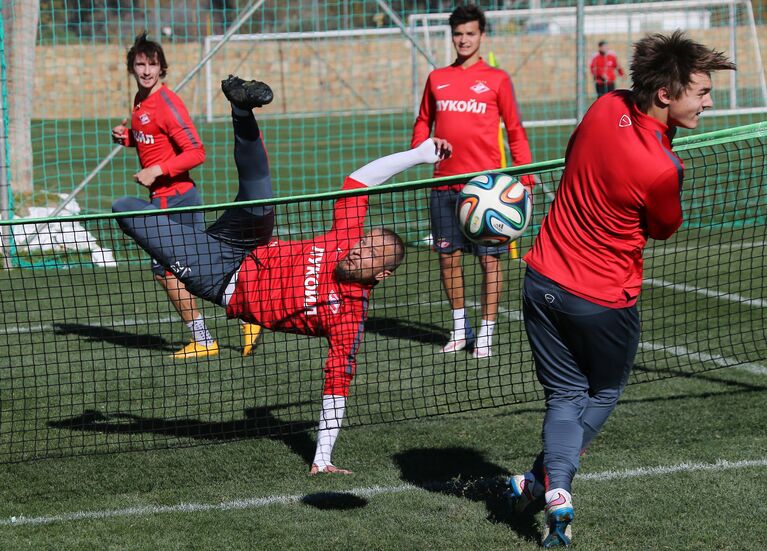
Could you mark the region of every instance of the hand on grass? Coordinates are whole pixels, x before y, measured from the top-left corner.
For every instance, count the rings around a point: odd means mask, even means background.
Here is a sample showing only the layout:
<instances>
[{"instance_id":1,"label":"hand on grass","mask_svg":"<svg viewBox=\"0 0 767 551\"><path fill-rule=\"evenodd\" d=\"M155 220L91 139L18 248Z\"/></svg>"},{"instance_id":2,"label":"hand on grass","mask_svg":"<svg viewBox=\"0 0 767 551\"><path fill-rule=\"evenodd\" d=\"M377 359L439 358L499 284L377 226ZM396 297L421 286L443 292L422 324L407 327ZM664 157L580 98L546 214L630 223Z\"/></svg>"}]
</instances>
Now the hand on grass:
<instances>
[{"instance_id":1,"label":"hand on grass","mask_svg":"<svg viewBox=\"0 0 767 551\"><path fill-rule=\"evenodd\" d=\"M317 474L335 474L350 475L354 473L349 470L338 468L331 464L326 466L322 471L316 464L312 464L310 471L310 475L313 476Z\"/></svg>"}]
</instances>

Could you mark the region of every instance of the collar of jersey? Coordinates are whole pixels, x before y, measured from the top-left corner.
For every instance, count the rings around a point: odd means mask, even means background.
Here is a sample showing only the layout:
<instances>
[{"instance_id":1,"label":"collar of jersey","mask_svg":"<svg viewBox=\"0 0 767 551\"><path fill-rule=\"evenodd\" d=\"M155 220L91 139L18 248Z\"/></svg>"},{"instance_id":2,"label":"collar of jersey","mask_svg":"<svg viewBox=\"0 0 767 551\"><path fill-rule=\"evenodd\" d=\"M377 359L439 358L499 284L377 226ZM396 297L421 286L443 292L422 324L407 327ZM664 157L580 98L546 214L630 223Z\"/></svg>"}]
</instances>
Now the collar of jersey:
<instances>
[{"instance_id":1,"label":"collar of jersey","mask_svg":"<svg viewBox=\"0 0 767 551\"><path fill-rule=\"evenodd\" d=\"M652 131L658 131L665 135L668 134L669 127L660 121L640 111L632 100L630 103L631 117L635 124L644 129Z\"/></svg>"},{"instance_id":2,"label":"collar of jersey","mask_svg":"<svg viewBox=\"0 0 767 551\"><path fill-rule=\"evenodd\" d=\"M487 67L487 65L481 56L478 61L470 67L465 69L461 67L454 64L450 66L452 68L457 71L459 71L463 74L482 68Z\"/></svg>"}]
</instances>

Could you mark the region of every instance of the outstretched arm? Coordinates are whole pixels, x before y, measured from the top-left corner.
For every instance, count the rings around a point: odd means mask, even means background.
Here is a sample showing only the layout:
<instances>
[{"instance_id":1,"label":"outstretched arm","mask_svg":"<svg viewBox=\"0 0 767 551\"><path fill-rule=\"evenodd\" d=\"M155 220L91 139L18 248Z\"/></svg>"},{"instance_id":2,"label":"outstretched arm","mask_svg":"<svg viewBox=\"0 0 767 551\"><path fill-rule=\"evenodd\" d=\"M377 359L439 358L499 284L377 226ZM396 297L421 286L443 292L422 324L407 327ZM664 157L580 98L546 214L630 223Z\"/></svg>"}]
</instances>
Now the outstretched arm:
<instances>
[{"instance_id":1,"label":"outstretched arm","mask_svg":"<svg viewBox=\"0 0 767 551\"><path fill-rule=\"evenodd\" d=\"M447 158L451 153L452 147L446 140L437 138L430 138L415 148L376 159L354 172L346 178L342 190L376 186L386 181L396 174L422 163L434 163L441 159ZM333 231L343 231L352 230L362 235L362 227L368 206L367 195L351 197L343 197L337 200L334 208Z\"/></svg>"},{"instance_id":2,"label":"outstretched arm","mask_svg":"<svg viewBox=\"0 0 767 551\"><path fill-rule=\"evenodd\" d=\"M352 474L349 470L337 468L332 463L332 453L334 445L340 430L345 412L346 397L339 395L324 395L317 436L317 444L315 456L311 467L310 474L327 473Z\"/></svg>"},{"instance_id":3,"label":"outstretched arm","mask_svg":"<svg viewBox=\"0 0 767 551\"><path fill-rule=\"evenodd\" d=\"M364 335L364 324L368 302L365 298L359 302L351 300L346 303L352 307L328 328L328 340L330 347L324 371L323 400L317 435L317 444L315 457L309 474L326 473L350 474L349 470L339 469L332 464L332 451L341 428L345 412L346 399L349 395L350 387L356 368L356 356Z\"/></svg>"},{"instance_id":4,"label":"outstretched arm","mask_svg":"<svg viewBox=\"0 0 767 551\"><path fill-rule=\"evenodd\" d=\"M429 138L413 149L385 156L369 163L352 173L349 177L368 187L378 185L388 180L394 176L408 169L423 163L433 164L442 159L449 157L452 152L452 147L446 140L438 138Z\"/></svg>"}]
</instances>

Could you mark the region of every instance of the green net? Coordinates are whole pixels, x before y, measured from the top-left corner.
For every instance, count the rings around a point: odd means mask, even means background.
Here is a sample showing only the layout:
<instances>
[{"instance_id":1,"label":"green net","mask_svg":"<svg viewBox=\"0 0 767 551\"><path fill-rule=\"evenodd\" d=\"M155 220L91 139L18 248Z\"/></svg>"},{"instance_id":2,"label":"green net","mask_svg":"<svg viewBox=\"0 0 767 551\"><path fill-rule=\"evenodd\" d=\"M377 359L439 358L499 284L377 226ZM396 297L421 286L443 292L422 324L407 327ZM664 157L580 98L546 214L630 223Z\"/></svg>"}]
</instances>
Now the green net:
<instances>
[{"instance_id":1,"label":"green net","mask_svg":"<svg viewBox=\"0 0 767 551\"><path fill-rule=\"evenodd\" d=\"M454 56L446 23L450 2L351 0L277 2L273 0L197 2L165 0L129 2L66 2L47 0L36 2L3 1L8 93L2 100L9 116L10 180L15 196L14 216L30 216L29 207L54 208L73 191L81 189L63 213L108 211L115 197L138 193L130 176L139 168L133 151L119 151L113 158L109 129L130 114L136 84L125 69L125 53L136 35L144 30L164 44L170 66L166 82L180 93L200 132L208 153L207 162L193 172L206 204L225 202L229 196L231 138L218 83L231 72L268 81L275 90L275 102L264 110L262 128L267 138L281 196L332 190L339 178L367 160L408 146L417 104L430 68L449 64ZM721 0L687 0L683 2L585 2L585 64L600 39L607 39L626 68L630 62L630 44L647 32L686 28L691 36L734 57L741 69L735 74L714 75L716 113L703 119L700 132L761 121L767 102L761 47L765 37L763 2ZM504 1L478 2L487 11L488 33L482 52L492 54L513 80L535 162L562 156L576 117L575 1ZM596 96L584 65L586 103ZM618 87L627 87L630 81L619 78Z\"/></svg>"},{"instance_id":2,"label":"green net","mask_svg":"<svg viewBox=\"0 0 767 551\"><path fill-rule=\"evenodd\" d=\"M100 258L90 248L58 254L19 250L19 254L41 254L49 269L19 269L0 272L1 317L0 333L0 462L88 453L185 446L243 438L276 437L303 432L316 426L328 347L324 339L265 330L253 355L242 358L240 327L212 305L205 306L205 317L221 348L217 357L180 361L169 356L189 338L185 328L171 312L169 301L148 273L148 258L118 229L113 215L84 215L63 219L11 223L14 234L55 231L78 243L99 244ZM683 195L685 223L670 241L650 243L646 251L645 284L640 303L643 331L632 382L651 381L726 367L765 372L765 223L767 203L764 178L767 125L759 124L682 140L676 148L687 167ZM373 292L347 411L346 426L358 426L515 404L541 398L520 314L523 267L519 259L507 257L504 289L496 332L494 356L480 362L465 354L440 354L452 324L451 311L441 288L437 255L419 240L428 227L427 194L431 181L415 181L374 189L365 227L387 225L408 240L406 263ZM283 240L307 239L328 231L337 194L276 200L276 234ZM534 167L541 181L536 192L534 222L541 221L563 169L561 160ZM478 322L480 269L472 258L464 262L469 317ZM518 243L521 254L529 248L538 228L533 225ZM201 210L211 222L230 206L214 205ZM105 260L105 249L111 250L116 263ZM413 170L402 179L417 177Z\"/></svg>"}]
</instances>

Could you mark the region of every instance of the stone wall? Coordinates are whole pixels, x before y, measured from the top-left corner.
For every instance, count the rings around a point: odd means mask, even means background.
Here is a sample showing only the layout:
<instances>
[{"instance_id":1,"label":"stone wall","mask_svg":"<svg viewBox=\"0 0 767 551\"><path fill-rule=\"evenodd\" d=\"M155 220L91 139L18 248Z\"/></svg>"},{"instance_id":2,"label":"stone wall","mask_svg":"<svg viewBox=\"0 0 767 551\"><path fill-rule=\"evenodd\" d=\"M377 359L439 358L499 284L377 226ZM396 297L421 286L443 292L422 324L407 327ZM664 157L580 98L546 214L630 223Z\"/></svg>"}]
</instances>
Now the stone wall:
<instances>
[{"instance_id":1,"label":"stone wall","mask_svg":"<svg viewBox=\"0 0 767 551\"><path fill-rule=\"evenodd\" d=\"M275 90L275 101L264 112L274 114L318 113L351 110L408 110L413 106L412 59L410 44L401 36L363 39L248 43L230 43L219 51L211 64L211 80L217 93L217 83L229 73L267 80ZM98 46L68 46L37 47L35 74L35 118L57 119L78 118L121 118L129 113L136 84L126 71L124 47L104 45ZM483 46L483 52L493 51L502 67L512 75L520 103L549 102L572 99L575 91L575 39L567 36L527 36L523 38L489 37ZM170 68L166 81L171 88L196 65L203 55L201 44L186 43L165 45ZM741 38L737 55L739 65L738 86L758 87L758 73L750 41ZM201 116L205 109L205 70L186 85L181 94L193 115ZM691 32L694 38L726 52L729 47L728 28ZM631 43L627 36L604 36L625 64ZM229 108L219 93L213 98L214 114L223 116ZM418 63L420 79L415 96L420 96L427 67L420 57ZM762 51L767 53L767 29L758 28ZM714 87L728 87L727 75L715 76ZM437 64L445 64L445 52L442 48ZM749 29L741 28L738 36L747 37ZM590 43L587 47L590 56L596 45ZM628 79L618 83L627 87Z\"/></svg>"}]
</instances>

